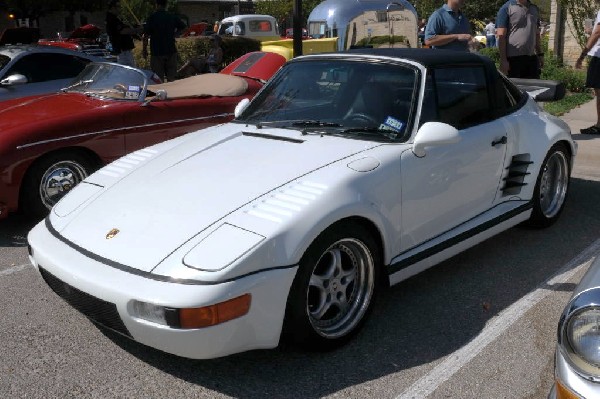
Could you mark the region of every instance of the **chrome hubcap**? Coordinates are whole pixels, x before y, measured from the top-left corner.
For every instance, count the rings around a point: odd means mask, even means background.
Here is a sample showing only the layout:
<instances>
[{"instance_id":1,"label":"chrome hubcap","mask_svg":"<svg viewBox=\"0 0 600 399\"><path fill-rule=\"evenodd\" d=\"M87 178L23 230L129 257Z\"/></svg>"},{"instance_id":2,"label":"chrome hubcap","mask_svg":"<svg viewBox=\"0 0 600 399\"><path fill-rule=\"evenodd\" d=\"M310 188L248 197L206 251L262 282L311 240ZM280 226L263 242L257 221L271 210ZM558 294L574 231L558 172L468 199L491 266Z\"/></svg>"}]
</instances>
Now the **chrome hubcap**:
<instances>
[{"instance_id":1,"label":"chrome hubcap","mask_svg":"<svg viewBox=\"0 0 600 399\"><path fill-rule=\"evenodd\" d=\"M568 162L564 153L560 151L556 151L549 157L542 173L539 192L540 198L539 197L541 210L545 217L550 218L556 216L562 207L566 197L569 177Z\"/></svg>"},{"instance_id":2,"label":"chrome hubcap","mask_svg":"<svg viewBox=\"0 0 600 399\"><path fill-rule=\"evenodd\" d=\"M364 315L372 298L374 285L374 265L372 256L367 246L355 239L344 239L335 243L326 250L317 263L310 279L307 297L307 310L311 324L320 335L329 338L341 337L351 331L360 321Z\"/></svg>"},{"instance_id":3,"label":"chrome hubcap","mask_svg":"<svg viewBox=\"0 0 600 399\"><path fill-rule=\"evenodd\" d=\"M71 161L61 161L49 167L43 175L40 183L39 194L42 202L46 208L50 209L61 198L77 184L87 177L87 172L82 166L75 162Z\"/></svg>"}]
</instances>

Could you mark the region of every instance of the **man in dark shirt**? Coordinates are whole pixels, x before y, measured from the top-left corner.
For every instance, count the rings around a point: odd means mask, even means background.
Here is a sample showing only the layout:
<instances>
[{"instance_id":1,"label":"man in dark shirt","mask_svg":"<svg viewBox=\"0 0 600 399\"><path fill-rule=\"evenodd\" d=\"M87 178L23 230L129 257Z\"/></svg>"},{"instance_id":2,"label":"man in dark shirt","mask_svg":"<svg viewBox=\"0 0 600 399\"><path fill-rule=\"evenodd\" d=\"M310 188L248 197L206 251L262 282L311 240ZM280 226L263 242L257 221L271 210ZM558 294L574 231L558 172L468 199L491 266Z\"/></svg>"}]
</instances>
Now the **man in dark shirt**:
<instances>
[{"instance_id":1,"label":"man in dark shirt","mask_svg":"<svg viewBox=\"0 0 600 399\"><path fill-rule=\"evenodd\" d=\"M156 10L148 19L144 27L144 33L142 54L145 59L148 55L148 41L150 41L150 47L151 53L150 64L151 68L161 79L169 81L175 80L177 69L177 51L175 41L175 36L185 28L185 24L176 16L166 11L166 0L156 0Z\"/></svg>"},{"instance_id":2,"label":"man in dark shirt","mask_svg":"<svg viewBox=\"0 0 600 399\"><path fill-rule=\"evenodd\" d=\"M110 0L108 3L108 10L106 14L106 29L112 48L112 53L117 56L117 62L124 65L135 67L135 63L132 51L135 46L134 45L133 36L141 33L141 29L135 29L123 23L118 16L119 0Z\"/></svg>"},{"instance_id":3,"label":"man in dark shirt","mask_svg":"<svg viewBox=\"0 0 600 399\"><path fill-rule=\"evenodd\" d=\"M500 9L497 15L496 25L498 37L498 44L500 56L500 70L510 78L539 79L544 58L541 45L540 26L540 12L537 6L528 0L508 0Z\"/></svg>"},{"instance_id":4,"label":"man in dark shirt","mask_svg":"<svg viewBox=\"0 0 600 399\"><path fill-rule=\"evenodd\" d=\"M473 38L469 21L461 10L466 0L447 0L447 3L433 12L428 20L425 30L424 43L433 48L465 51L469 51L469 44Z\"/></svg>"}]
</instances>

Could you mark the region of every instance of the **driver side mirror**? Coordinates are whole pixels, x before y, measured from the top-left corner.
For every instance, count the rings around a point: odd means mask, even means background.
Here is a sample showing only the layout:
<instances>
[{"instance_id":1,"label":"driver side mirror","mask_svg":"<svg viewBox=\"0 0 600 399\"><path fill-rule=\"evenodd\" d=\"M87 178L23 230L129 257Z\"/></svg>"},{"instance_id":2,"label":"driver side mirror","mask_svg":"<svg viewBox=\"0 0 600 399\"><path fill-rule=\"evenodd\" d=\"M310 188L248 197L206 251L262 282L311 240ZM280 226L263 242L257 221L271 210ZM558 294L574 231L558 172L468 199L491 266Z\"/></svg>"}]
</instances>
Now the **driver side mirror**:
<instances>
[{"instance_id":1,"label":"driver side mirror","mask_svg":"<svg viewBox=\"0 0 600 399\"><path fill-rule=\"evenodd\" d=\"M20 74L14 74L9 76L1 81L0 80L0 85L5 86L10 86L24 84L28 83L28 80L24 75Z\"/></svg>"},{"instance_id":2,"label":"driver side mirror","mask_svg":"<svg viewBox=\"0 0 600 399\"><path fill-rule=\"evenodd\" d=\"M167 91L163 89L160 89L156 91L154 96L148 98L147 96L146 100L142 103L142 106L147 106L150 102L159 101L163 101L167 99L168 97Z\"/></svg>"},{"instance_id":3,"label":"driver side mirror","mask_svg":"<svg viewBox=\"0 0 600 399\"><path fill-rule=\"evenodd\" d=\"M234 117L237 118L240 116L247 107L250 102L250 100L246 98L244 99L242 99L236 106L234 112Z\"/></svg>"},{"instance_id":4,"label":"driver side mirror","mask_svg":"<svg viewBox=\"0 0 600 399\"><path fill-rule=\"evenodd\" d=\"M416 135L413 144L412 151L417 157L421 158L426 155L425 149L428 147L433 147L456 143L460 141L461 139L459 132L456 128L448 124L440 122L426 122L421 126Z\"/></svg>"}]
</instances>

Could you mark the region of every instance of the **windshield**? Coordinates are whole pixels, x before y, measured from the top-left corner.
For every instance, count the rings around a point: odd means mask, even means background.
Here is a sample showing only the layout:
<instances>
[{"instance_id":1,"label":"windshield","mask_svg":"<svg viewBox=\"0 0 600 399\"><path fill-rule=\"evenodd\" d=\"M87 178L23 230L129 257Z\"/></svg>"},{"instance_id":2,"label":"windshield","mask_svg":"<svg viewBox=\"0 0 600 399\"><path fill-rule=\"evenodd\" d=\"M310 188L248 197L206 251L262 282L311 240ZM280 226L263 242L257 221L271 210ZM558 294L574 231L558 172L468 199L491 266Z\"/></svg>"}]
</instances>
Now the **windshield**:
<instances>
[{"instance_id":1,"label":"windshield","mask_svg":"<svg viewBox=\"0 0 600 399\"><path fill-rule=\"evenodd\" d=\"M120 65L107 63L90 63L85 68L68 87L64 88L63 91L74 92L79 92L89 95L117 99L135 101L141 101L145 95L146 89L146 80L145 76L141 71Z\"/></svg>"},{"instance_id":2,"label":"windshield","mask_svg":"<svg viewBox=\"0 0 600 399\"><path fill-rule=\"evenodd\" d=\"M276 75L240 116L237 121L261 125L300 129L308 133L315 131L337 134L378 133L392 139L401 140L409 130L411 125L411 115L417 86L418 70L411 66L362 60L316 60L293 62L289 64Z\"/></svg>"},{"instance_id":3,"label":"windshield","mask_svg":"<svg viewBox=\"0 0 600 399\"><path fill-rule=\"evenodd\" d=\"M5 55L1 54L0 55L0 69L4 68L9 62L10 62L11 58Z\"/></svg>"}]
</instances>

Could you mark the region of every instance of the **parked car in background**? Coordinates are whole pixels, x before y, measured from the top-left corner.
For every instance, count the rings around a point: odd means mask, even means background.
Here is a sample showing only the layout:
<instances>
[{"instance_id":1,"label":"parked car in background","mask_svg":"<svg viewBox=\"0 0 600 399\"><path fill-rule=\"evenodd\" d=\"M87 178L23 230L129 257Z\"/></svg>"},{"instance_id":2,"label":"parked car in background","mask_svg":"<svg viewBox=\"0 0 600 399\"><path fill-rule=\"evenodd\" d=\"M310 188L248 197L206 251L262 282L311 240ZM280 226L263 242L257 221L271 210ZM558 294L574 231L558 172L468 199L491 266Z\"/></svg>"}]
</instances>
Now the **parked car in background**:
<instances>
[{"instance_id":1,"label":"parked car in background","mask_svg":"<svg viewBox=\"0 0 600 399\"><path fill-rule=\"evenodd\" d=\"M278 25L276 19L270 15L248 14L246 15L238 15L225 18L220 22L217 33L222 36L230 36L251 38L256 40L263 41L279 40L280 38Z\"/></svg>"},{"instance_id":2,"label":"parked car in background","mask_svg":"<svg viewBox=\"0 0 600 399\"><path fill-rule=\"evenodd\" d=\"M76 29L65 38L60 33L55 39L41 39L38 41L38 45L58 47L83 52L87 54L103 58L107 61L112 61L116 62L116 56L113 56L107 48L107 42L100 39L102 37L100 28L92 24L87 24Z\"/></svg>"},{"instance_id":3,"label":"parked car in background","mask_svg":"<svg viewBox=\"0 0 600 399\"><path fill-rule=\"evenodd\" d=\"M288 28L285 30L285 34L284 37L289 39L293 39L293 28ZM310 39L307 29L303 28L302 29L302 38L303 40Z\"/></svg>"},{"instance_id":4,"label":"parked car in background","mask_svg":"<svg viewBox=\"0 0 600 399\"><path fill-rule=\"evenodd\" d=\"M379 291L389 284L395 284L521 222L543 228L557 221L565 204L576 147L566 123L542 111L533 99L499 73L491 59L466 52L419 49L373 49L354 52L300 56L287 63L251 101L242 100L236 109L236 120L140 150L97 171L68 193L28 235L31 260L51 289L91 319L143 344L184 357L211 358L252 349L277 347L281 339L312 349L330 350L350 340L364 323Z\"/></svg>"},{"instance_id":5,"label":"parked car in background","mask_svg":"<svg viewBox=\"0 0 600 399\"><path fill-rule=\"evenodd\" d=\"M597 257L575 289L560 318L557 336L558 340L555 357L555 383L548 397L550 399L590 399L600 397L600 257Z\"/></svg>"},{"instance_id":6,"label":"parked car in background","mask_svg":"<svg viewBox=\"0 0 600 399\"><path fill-rule=\"evenodd\" d=\"M243 99L251 98L286 60L275 54L258 52L247 54L226 67L221 73L201 75L164 84L152 84L145 71L112 63L90 63L69 86L57 93L0 102L0 211L0 218L18 209L37 217L43 217L59 198L99 167L136 150L202 128L232 120L235 106ZM132 159L141 159L142 155L132 155Z\"/></svg>"},{"instance_id":7,"label":"parked car in background","mask_svg":"<svg viewBox=\"0 0 600 399\"><path fill-rule=\"evenodd\" d=\"M102 59L85 53L54 47L31 45L7 45L0 47L0 101L21 97L55 92L68 85L85 68L88 63L95 61L102 61Z\"/></svg>"}]
</instances>

